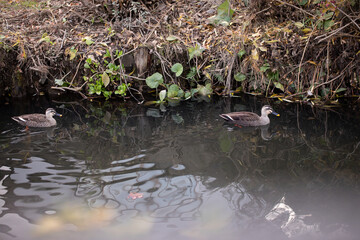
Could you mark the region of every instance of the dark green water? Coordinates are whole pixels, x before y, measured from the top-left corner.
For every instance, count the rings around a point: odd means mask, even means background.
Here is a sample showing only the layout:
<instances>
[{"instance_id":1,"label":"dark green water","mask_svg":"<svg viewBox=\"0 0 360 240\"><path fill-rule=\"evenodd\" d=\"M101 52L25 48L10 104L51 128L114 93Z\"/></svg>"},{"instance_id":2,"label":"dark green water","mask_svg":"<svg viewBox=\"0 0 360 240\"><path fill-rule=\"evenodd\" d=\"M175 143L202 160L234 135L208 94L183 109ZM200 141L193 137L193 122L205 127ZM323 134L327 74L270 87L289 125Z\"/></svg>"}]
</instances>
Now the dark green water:
<instances>
[{"instance_id":1,"label":"dark green water","mask_svg":"<svg viewBox=\"0 0 360 240\"><path fill-rule=\"evenodd\" d=\"M360 235L359 185L360 153L360 115L357 108L348 105L328 111L303 105L269 102L281 117L272 116L269 128L240 128L225 124L217 115L224 112L246 110L259 113L262 105L269 104L265 99L242 98L192 102L188 101L175 106L162 109L131 104L73 103L69 104L41 101L24 101L0 106L0 239L194 239L358 239ZM11 120L11 116L34 112L44 112L49 105L65 116L58 119L58 127L50 129L32 129L28 131Z\"/></svg>"}]
</instances>

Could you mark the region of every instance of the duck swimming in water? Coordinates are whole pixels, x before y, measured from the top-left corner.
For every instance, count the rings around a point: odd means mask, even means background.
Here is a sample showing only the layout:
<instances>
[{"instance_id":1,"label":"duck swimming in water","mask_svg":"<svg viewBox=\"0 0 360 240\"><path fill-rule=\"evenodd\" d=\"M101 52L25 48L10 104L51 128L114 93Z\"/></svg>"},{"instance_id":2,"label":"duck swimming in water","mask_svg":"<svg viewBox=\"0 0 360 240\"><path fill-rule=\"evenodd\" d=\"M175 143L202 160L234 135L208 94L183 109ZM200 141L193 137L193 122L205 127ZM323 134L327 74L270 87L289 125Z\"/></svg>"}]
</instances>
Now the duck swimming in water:
<instances>
[{"instance_id":1,"label":"duck swimming in water","mask_svg":"<svg viewBox=\"0 0 360 240\"><path fill-rule=\"evenodd\" d=\"M28 114L19 116L15 116L11 118L20 124L27 127L51 127L56 125L57 123L53 116L59 116L61 117L62 115L58 113L52 108L48 108L45 114L36 114L38 113L32 114Z\"/></svg>"},{"instance_id":2,"label":"duck swimming in water","mask_svg":"<svg viewBox=\"0 0 360 240\"><path fill-rule=\"evenodd\" d=\"M264 105L261 110L261 116L257 115L256 113L250 112L233 112L225 114L220 114L219 116L227 121L232 122L238 125L243 126L262 126L266 125L270 123L270 120L268 116L269 114L273 114L277 116L281 116L273 110L271 106L267 105Z\"/></svg>"}]
</instances>

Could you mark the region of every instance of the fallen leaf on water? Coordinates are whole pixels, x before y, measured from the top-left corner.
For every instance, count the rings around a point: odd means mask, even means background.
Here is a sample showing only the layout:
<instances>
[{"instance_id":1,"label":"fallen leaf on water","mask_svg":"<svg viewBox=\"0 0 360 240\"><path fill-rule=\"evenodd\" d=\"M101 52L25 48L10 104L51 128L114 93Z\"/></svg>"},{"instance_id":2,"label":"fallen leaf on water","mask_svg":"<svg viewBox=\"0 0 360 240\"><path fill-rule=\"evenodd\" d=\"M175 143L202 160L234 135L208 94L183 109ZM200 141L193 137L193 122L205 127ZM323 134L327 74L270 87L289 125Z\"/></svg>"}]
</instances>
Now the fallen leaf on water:
<instances>
[{"instance_id":1,"label":"fallen leaf on water","mask_svg":"<svg viewBox=\"0 0 360 240\"><path fill-rule=\"evenodd\" d=\"M128 196L128 198L130 198L134 200L140 198L144 197L143 196L143 194L141 193L136 193L130 192Z\"/></svg>"}]
</instances>

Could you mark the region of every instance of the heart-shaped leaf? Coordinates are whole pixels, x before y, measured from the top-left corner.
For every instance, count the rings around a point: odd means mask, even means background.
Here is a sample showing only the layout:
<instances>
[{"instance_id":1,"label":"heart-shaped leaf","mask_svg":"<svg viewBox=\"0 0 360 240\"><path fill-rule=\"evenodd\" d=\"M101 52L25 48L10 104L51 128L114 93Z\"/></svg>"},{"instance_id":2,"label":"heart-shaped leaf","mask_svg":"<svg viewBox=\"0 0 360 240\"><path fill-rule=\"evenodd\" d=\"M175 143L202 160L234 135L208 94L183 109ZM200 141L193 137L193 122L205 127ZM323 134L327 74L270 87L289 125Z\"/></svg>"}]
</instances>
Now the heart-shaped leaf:
<instances>
[{"instance_id":1,"label":"heart-shaped leaf","mask_svg":"<svg viewBox=\"0 0 360 240\"><path fill-rule=\"evenodd\" d=\"M153 89L158 87L159 85L163 83L163 76L159 73L157 72L152 75L146 78L146 83L149 87Z\"/></svg>"},{"instance_id":2,"label":"heart-shaped leaf","mask_svg":"<svg viewBox=\"0 0 360 240\"><path fill-rule=\"evenodd\" d=\"M238 73L234 75L234 79L239 82L241 82L245 80L246 79L246 75L245 75L241 73Z\"/></svg>"},{"instance_id":3,"label":"heart-shaped leaf","mask_svg":"<svg viewBox=\"0 0 360 240\"><path fill-rule=\"evenodd\" d=\"M175 84L173 84L169 87L168 92L169 90L168 95L169 98L173 98L178 96L179 88L179 86Z\"/></svg>"},{"instance_id":4,"label":"heart-shaped leaf","mask_svg":"<svg viewBox=\"0 0 360 240\"><path fill-rule=\"evenodd\" d=\"M279 89L284 92L284 87L281 83L277 82L274 82L275 87Z\"/></svg>"},{"instance_id":5,"label":"heart-shaped leaf","mask_svg":"<svg viewBox=\"0 0 360 240\"><path fill-rule=\"evenodd\" d=\"M183 68L182 64L178 63L176 63L171 67L171 71L177 74L175 75L178 77L182 74L183 70Z\"/></svg>"}]
</instances>

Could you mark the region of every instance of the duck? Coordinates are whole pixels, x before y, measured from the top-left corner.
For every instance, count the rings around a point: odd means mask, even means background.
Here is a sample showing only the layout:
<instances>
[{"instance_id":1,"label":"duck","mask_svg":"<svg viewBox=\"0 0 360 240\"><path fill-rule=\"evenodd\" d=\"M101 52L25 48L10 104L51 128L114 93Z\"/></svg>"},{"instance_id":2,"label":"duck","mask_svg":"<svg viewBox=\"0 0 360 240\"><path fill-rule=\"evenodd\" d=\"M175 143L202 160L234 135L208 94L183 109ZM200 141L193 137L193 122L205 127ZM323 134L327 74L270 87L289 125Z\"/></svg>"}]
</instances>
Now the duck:
<instances>
[{"instance_id":1,"label":"duck","mask_svg":"<svg viewBox=\"0 0 360 240\"><path fill-rule=\"evenodd\" d=\"M220 114L219 116L225 120L229 122L232 122L238 125L243 126L262 126L267 125L271 122L268 116L270 114L272 114L276 116L280 116L280 114L276 113L272 108L270 105L264 105L261 110L261 116L260 116L255 113L242 111L244 112L233 112L225 114Z\"/></svg>"},{"instance_id":2,"label":"duck","mask_svg":"<svg viewBox=\"0 0 360 240\"><path fill-rule=\"evenodd\" d=\"M33 113L35 114L28 114L17 116L12 117L13 120L17 122L23 126L30 127L51 127L56 125L57 123L53 116L57 116L62 117L62 115L58 113L52 108L48 108L45 113L46 114Z\"/></svg>"}]
</instances>

